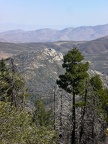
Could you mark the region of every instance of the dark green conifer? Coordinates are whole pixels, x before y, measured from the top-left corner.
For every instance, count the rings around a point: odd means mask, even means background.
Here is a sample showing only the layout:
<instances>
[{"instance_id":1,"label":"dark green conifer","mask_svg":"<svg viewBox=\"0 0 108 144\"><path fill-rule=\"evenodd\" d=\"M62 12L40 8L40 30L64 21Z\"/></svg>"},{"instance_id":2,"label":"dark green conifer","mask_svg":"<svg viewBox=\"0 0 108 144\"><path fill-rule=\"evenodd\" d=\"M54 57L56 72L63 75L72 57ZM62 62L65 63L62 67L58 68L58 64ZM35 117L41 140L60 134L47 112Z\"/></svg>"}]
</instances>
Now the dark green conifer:
<instances>
[{"instance_id":1,"label":"dark green conifer","mask_svg":"<svg viewBox=\"0 0 108 144\"><path fill-rule=\"evenodd\" d=\"M76 144L75 140L76 138L75 134L76 126L76 113L75 109L76 99L75 100L76 95L82 95L84 92L85 83L87 78L88 78L88 74L87 71L89 66L88 62L84 63L82 61L84 58L81 53L80 53L78 49L74 48L72 50L67 53L64 57L63 61L63 65L62 65L66 70L65 74L60 75L58 80L57 81L58 86L63 89L69 93L73 94L72 95L72 129L71 140L71 144Z\"/></svg>"}]
</instances>

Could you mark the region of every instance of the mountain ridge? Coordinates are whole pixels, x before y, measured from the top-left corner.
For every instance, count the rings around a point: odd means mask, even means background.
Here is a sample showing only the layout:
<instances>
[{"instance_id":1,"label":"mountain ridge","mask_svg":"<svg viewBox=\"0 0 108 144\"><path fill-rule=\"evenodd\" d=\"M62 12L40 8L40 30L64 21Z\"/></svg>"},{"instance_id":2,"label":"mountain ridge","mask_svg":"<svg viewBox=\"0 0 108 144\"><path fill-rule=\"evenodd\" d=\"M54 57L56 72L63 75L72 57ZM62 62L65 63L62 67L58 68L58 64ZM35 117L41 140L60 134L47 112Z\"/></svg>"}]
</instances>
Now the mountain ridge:
<instances>
[{"instance_id":1,"label":"mountain ridge","mask_svg":"<svg viewBox=\"0 0 108 144\"><path fill-rule=\"evenodd\" d=\"M65 41L49 42L45 42L29 43L14 43L4 42L0 42L0 59L3 58L9 57L10 56L19 54L20 52L27 51L33 51L42 50L46 48L51 49L51 48L56 50L57 51L62 53L65 54L74 47L77 47L80 51L82 54L87 55L98 55L103 54L108 52L108 36L106 36L95 40L89 41Z\"/></svg>"},{"instance_id":2,"label":"mountain ridge","mask_svg":"<svg viewBox=\"0 0 108 144\"><path fill-rule=\"evenodd\" d=\"M14 30L3 32L0 33L0 40L4 41L4 42L8 41L7 42L21 43L30 42L48 42L61 41L65 40L70 41L88 41L96 39L108 35L108 24L104 24L106 25L89 26L84 26L73 28L75 27L71 27L60 30L53 29L47 28L35 30L29 31L25 31L20 29L18 30Z\"/></svg>"}]
</instances>

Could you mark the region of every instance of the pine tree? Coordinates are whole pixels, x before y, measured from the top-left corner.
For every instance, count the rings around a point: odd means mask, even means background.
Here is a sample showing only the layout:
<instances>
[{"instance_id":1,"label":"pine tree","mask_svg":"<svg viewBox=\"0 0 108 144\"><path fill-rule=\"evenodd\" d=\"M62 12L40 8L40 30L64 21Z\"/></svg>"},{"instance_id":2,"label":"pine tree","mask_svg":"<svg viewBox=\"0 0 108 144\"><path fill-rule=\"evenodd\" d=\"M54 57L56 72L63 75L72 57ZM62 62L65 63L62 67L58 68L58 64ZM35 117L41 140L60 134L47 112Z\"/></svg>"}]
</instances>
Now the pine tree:
<instances>
[{"instance_id":1,"label":"pine tree","mask_svg":"<svg viewBox=\"0 0 108 144\"><path fill-rule=\"evenodd\" d=\"M81 120L80 127L79 144L87 143L90 144L94 143L96 144L103 140L105 136L105 127L108 115L106 109L107 111L108 105L107 106L108 100L108 93L106 93L107 89L103 87L102 81L99 75L94 75L94 76L89 79L88 79L87 83L87 87L85 88L86 102L84 106L80 108L84 111L83 112L81 115Z\"/></svg>"},{"instance_id":2,"label":"pine tree","mask_svg":"<svg viewBox=\"0 0 108 144\"><path fill-rule=\"evenodd\" d=\"M60 75L58 80L57 81L58 86L63 89L67 92L71 94L72 96L72 129L71 140L71 144L76 144L76 139L75 141L76 137L75 133L76 127L76 112L75 108L76 100L76 95L82 95L84 92L85 83L88 76L87 69L88 71L88 66L89 66L88 62L84 63L82 61L84 58L80 52L79 53L78 49L74 48L72 50L67 53L64 57L63 62L63 69L64 67L66 71L65 74Z\"/></svg>"},{"instance_id":3,"label":"pine tree","mask_svg":"<svg viewBox=\"0 0 108 144\"><path fill-rule=\"evenodd\" d=\"M39 126L45 126L43 127L51 126L52 128L53 124L53 115L51 111L50 110L46 110L45 106L42 100L41 99L37 99L35 105L35 110L33 114L33 123L34 121L36 125Z\"/></svg>"},{"instance_id":4,"label":"pine tree","mask_svg":"<svg viewBox=\"0 0 108 144\"><path fill-rule=\"evenodd\" d=\"M10 85L9 85L11 80L10 79L10 74L9 70L6 65L5 61L3 60L4 59L0 60L0 100L6 101L7 100L8 100L7 94L9 89Z\"/></svg>"},{"instance_id":5,"label":"pine tree","mask_svg":"<svg viewBox=\"0 0 108 144\"><path fill-rule=\"evenodd\" d=\"M10 58L10 64L7 66L5 62L5 60L1 60L0 63L0 100L7 102L7 101L11 102L11 105L13 105L18 108L19 107L23 107L24 105L25 98L28 94L28 93L22 78L20 77L18 73L15 69L15 65L12 58L11 60Z\"/></svg>"}]
</instances>

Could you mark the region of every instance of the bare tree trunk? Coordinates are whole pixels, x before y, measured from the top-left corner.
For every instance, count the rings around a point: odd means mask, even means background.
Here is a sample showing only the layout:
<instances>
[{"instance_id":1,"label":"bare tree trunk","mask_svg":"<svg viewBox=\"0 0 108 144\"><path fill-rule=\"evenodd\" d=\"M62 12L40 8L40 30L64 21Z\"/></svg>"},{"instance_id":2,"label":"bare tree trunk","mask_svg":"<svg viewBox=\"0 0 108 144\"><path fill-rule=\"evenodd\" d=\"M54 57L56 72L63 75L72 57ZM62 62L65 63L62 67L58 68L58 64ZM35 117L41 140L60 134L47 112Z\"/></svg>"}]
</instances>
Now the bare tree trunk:
<instances>
[{"instance_id":1,"label":"bare tree trunk","mask_svg":"<svg viewBox=\"0 0 108 144\"><path fill-rule=\"evenodd\" d=\"M82 142L82 139L84 131L84 119L86 112L86 105L82 108L81 124L80 123L81 127L80 125L79 139L79 144L83 143ZM86 82L86 86L85 91L84 99L85 105L87 101L87 80Z\"/></svg>"},{"instance_id":2,"label":"bare tree trunk","mask_svg":"<svg viewBox=\"0 0 108 144\"><path fill-rule=\"evenodd\" d=\"M71 140L71 144L76 144L75 138L76 138L75 134L76 124L76 119L75 106L75 93L73 91L73 96L72 109L72 129Z\"/></svg>"},{"instance_id":3,"label":"bare tree trunk","mask_svg":"<svg viewBox=\"0 0 108 144\"><path fill-rule=\"evenodd\" d=\"M13 104L16 108L17 106L17 102L16 98L17 98L14 85L15 84L15 80L14 77L16 70L15 72L16 69L14 63L14 61L11 57L10 61L12 74L11 80L12 78L12 85L11 83L12 86L11 99L12 106Z\"/></svg>"},{"instance_id":4,"label":"bare tree trunk","mask_svg":"<svg viewBox=\"0 0 108 144\"><path fill-rule=\"evenodd\" d=\"M60 109L60 131L62 131L62 125L63 127L62 120L62 110L63 104L62 93L60 97L61 102L60 106L61 104Z\"/></svg>"},{"instance_id":5,"label":"bare tree trunk","mask_svg":"<svg viewBox=\"0 0 108 144\"><path fill-rule=\"evenodd\" d=\"M54 92L54 131L55 129L56 118L55 114L55 88L53 92Z\"/></svg>"}]
</instances>

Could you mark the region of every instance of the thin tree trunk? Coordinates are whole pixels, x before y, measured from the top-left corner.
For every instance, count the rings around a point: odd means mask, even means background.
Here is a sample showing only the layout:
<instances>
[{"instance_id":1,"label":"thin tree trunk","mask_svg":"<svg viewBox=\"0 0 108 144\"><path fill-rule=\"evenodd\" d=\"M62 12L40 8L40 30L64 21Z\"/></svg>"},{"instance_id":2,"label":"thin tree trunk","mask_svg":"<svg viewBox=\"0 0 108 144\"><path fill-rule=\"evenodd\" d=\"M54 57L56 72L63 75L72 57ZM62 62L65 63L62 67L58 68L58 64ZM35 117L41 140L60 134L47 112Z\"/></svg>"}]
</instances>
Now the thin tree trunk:
<instances>
[{"instance_id":1,"label":"thin tree trunk","mask_svg":"<svg viewBox=\"0 0 108 144\"><path fill-rule=\"evenodd\" d=\"M55 129L55 124L56 120L55 115L55 88L54 91L54 131Z\"/></svg>"},{"instance_id":2,"label":"thin tree trunk","mask_svg":"<svg viewBox=\"0 0 108 144\"><path fill-rule=\"evenodd\" d=\"M71 140L71 144L76 144L75 138L76 138L75 134L76 124L76 119L75 106L75 93L73 91L73 96L72 109L72 129Z\"/></svg>"},{"instance_id":3,"label":"thin tree trunk","mask_svg":"<svg viewBox=\"0 0 108 144\"><path fill-rule=\"evenodd\" d=\"M11 58L10 60L11 64L12 78L11 77L12 81L12 89L11 96L11 100L12 106L13 104L16 108L17 107L16 96L15 87L14 86L15 80L14 79L15 71L15 67L13 59Z\"/></svg>"},{"instance_id":4,"label":"thin tree trunk","mask_svg":"<svg viewBox=\"0 0 108 144\"><path fill-rule=\"evenodd\" d=\"M86 105L83 107L82 111L81 122L81 123L79 137L79 144L81 144L82 139L84 131L84 118L86 111ZM84 99L85 105L86 103L87 101L87 80L86 82L86 86L85 91Z\"/></svg>"},{"instance_id":5,"label":"thin tree trunk","mask_svg":"<svg viewBox=\"0 0 108 144\"><path fill-rule=\"evenodd\" d=\"M60 131L62 131L62 124L63 126L62 121L62 110L63 104L62 93L60 97L61 102L60 113Z\"/></svg>"}]
</instances>

